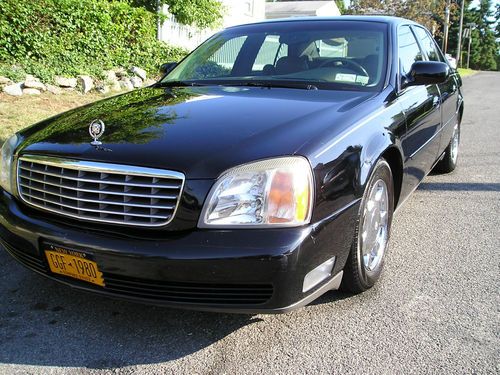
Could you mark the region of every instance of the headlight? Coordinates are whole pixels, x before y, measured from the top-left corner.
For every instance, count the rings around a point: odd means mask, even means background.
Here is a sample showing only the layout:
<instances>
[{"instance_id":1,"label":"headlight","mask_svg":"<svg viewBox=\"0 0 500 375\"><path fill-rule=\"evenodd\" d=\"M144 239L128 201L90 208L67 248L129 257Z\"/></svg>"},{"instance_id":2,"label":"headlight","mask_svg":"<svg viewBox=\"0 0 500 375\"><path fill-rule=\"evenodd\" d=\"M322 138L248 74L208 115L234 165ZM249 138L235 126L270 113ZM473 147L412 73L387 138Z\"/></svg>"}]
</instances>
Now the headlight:
<instances>
[{"instance_id":1,"label":"headlight","mask_svg":"<svg viewBox=\"0 0 500 375\"><path fill-rule=\"evenodd\" d=\"M306 224L310 221L312 209L313 187L313 182L311 166L304 157L283 157L260 161L239 166L229 170L219 177L208 196L198 224L199 228L258 227L291 227Z\"/></svg>"},{"instance_id":2,"label":"headlight","mask_svg":"<svg viewBox=\"0 0 500 375\"><path fill-rule=\"evenodd\" d=\"M13 156L15 149L18 145L19 139L16 134L6 141L3 145L1 149L0 156L0 186L6 191L12 194L14 189L12 181Z\"/></svg>"}]
</instances>

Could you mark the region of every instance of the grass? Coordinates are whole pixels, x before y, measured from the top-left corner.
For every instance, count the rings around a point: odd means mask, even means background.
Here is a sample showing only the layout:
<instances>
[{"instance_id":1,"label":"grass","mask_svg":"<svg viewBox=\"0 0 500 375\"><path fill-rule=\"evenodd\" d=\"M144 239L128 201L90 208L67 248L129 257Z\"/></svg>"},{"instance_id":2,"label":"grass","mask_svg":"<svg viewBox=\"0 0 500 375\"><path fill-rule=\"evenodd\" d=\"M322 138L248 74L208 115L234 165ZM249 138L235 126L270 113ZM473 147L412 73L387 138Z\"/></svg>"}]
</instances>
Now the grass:
<instances>
[{"instance_id":1,"label":"grass","mask_svg":"<svg viewBox=\"0 0 500 375\"><path fill-rule=\"evenodd\" d=\"M38 96L29 96L15 97L0 93L0 145L9 137L16 132L26 127L44 119L76 107L104 98L105 96L97 93L84 95L74 92L69 92L59 95L54 95L49 93L45 93Z\"/></svg>"},{"instance_id":2,"label":"grass","mask_svg":"<svg viewBox=\"0 0 500 375\"><path fill-rule=\"evenodd\" d=\"M472 75L476 73L477 73L477 71L470 69L462 68L458 68L458 71L460 75L462 78L468 76Z\"/></svg>"}]
</instances>

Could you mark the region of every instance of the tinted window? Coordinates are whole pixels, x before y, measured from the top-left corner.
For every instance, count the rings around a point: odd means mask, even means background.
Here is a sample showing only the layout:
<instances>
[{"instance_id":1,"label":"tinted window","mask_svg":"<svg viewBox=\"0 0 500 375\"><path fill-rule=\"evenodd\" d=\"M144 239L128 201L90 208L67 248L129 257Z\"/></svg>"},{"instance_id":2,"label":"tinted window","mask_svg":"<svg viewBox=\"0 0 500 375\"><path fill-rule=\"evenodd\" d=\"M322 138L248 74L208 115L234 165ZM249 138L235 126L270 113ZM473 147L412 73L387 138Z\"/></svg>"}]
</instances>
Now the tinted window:
<instances>
[{"instance_id":1,"label":"tinted window","mask_svg":"<svg viewBox=\"0 0 500 375\"><path fill-rule=\"evenodd\" d=\"M313 85L320 89L365 89L378 90L383 85L387 67L387 24L377 22L323 21L302 22L280 22L251 25L230 28L215 35L197 49L164 78L164 82L173 81L195 81L200 84L229 85L233 83L244 84L253 80L290 82Z\"/></svg>"},{"instance_id":2,"label":"tinted window","mask_svg":"<svg viewBox=\"0 0 500 375\"><path fill-rule=\"evenodd\" d=\"M434 41L427 31L422 28L418 27L414 27L415 33L424 51L428 57L430 61L442 61L441 56Z\"/></svg>"},{"instance_id":3,"label":"tinted window","mask_svg":"<svg viewBox=\"0 0 500 375\"><path fill-rule=\"evenodd\" d=\"M400 28L398 35L399 56L402 73L406 75L410 72L412 64L417 61L422 61L423 57L419 47L415 38L409 26L404 26Z\"/></svg>"}]
</instances>

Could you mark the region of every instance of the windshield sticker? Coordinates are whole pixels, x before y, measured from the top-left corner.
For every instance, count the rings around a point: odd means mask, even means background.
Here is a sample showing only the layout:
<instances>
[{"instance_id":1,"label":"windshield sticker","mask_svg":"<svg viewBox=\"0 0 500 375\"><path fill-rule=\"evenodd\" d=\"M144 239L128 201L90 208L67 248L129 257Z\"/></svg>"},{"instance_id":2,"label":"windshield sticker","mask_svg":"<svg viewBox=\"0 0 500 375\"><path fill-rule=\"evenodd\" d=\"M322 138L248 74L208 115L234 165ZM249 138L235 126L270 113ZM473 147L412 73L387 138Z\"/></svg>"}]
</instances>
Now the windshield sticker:
<instances>
[{"instance_id":1,"label":"windshield sticker","mask_svg":"<svg viewBox=\"0 0 500 375\"><path fill-rule=\"evenodd\" d=\"M336 81L352 83L356 83L360 84L365 85L369 82L369 77L362 75L351 74L345 73L337 73L335 77Z\"/></svg>"},{"instance_id":2,"label":"windshield sticker","mask_svg":"<svg viewBox=\"0 0 500 375\"><path fill-rule=\"evenodd\" d=\"M354 74L341 73L337 73L335 79L336 81L351 82L356 82L356 77L358 77Z\"/></svg>"},{"instance_id":3,"label":"windshield sticker","mask_svg":"<svg viewBox=\"0 0 500 375\"><path fill-rule=\"evenodd\" d=\"M369 77L361 75L358 75L356 78L356 82L364 85L368 84L369 78Z\"/></svg>"}]
</instances>

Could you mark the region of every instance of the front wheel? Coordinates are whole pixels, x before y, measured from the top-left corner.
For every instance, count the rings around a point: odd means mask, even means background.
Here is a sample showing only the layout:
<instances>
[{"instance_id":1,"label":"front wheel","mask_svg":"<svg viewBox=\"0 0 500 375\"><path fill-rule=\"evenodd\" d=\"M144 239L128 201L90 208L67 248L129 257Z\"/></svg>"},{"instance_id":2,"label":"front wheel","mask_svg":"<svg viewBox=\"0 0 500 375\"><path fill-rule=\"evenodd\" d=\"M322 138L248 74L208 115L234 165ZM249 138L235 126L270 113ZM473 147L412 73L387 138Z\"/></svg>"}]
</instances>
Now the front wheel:
<instances>
[{"instance_id":1,"label":"front wheel","mask_svg":"<svg viewBox=\"0 0 500 375\"><path fill-rule=\"evenodd\" d=\"M379 278L383 267L385 255L389 240L394 206L394 187L392 174L390 166L384 159L380 159L377 163L368 182L363 196L355 235L344 271L344 275L341 288L352 293L360 293L372 287Z\"/></svg>"}]
</instances>

